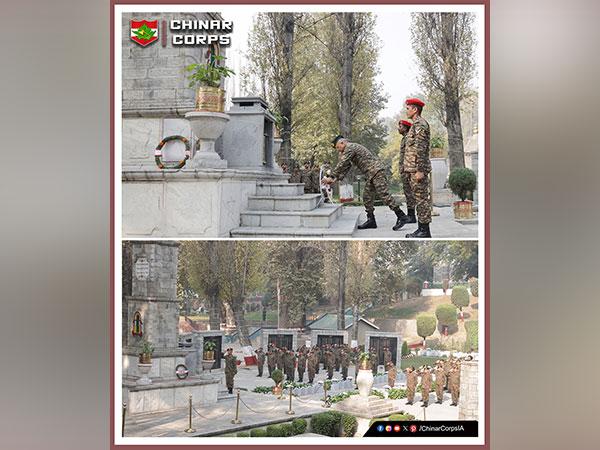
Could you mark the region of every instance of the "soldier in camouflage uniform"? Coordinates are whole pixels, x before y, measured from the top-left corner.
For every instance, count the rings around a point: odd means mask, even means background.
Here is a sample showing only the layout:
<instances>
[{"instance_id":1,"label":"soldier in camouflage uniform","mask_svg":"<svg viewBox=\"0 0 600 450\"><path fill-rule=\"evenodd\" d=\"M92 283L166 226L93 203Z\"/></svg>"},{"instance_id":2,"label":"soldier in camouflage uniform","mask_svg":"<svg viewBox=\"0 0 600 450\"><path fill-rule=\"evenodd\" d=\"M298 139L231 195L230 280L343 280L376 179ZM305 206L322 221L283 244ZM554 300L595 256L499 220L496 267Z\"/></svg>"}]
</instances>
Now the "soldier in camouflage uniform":
<instances>
[{"instance_id":1,"label":"soldier in camouflage uniform","mask_svg":"<svg viewBox=\"0 0 600 450\"><path fill-rule=\"evenodd\" d=\"M287 350L288 349L282 348L277 348L277 360L276 358L277 363L276 365L277 369L284 371L284 355Z\"/></svg>"},{"instance_id":2,"label":"soldier in camouflage uniform","mask_svg":"<svg viewBox=\"0 0 600 450\"><path fill-rule=\"evenodd\" d=\"M267 353L267 363L269 374L270 378L274 369L275 371L277 359L276 350L276 349L269 345L269 347Z\"/></svg>"},{"instance_id":3,"label":"soldier in camouflage uniform","mask_svg":"<svg viewBox=\"0 0 600 450\"><path fill-rule=\"evenodd\" d=\"M265 354L262 348L262 347L255 351L257 358L258 377L262 377L265 360Z\"/></svg>"},{"instance_id":4,"label":"soldier in camouflage uniform","mask_svg":"<svg viewBox=\"0 0 600 450\"><path fill-rule=\"evenodd\" d=\"M392 388L394 387L397 376L397 370L395 365L393 362L389 361L386 365L388 378L388 385Z\"/></svg>"},{"instance_id":5,"label":"soldier in camouflage uniform","mask_svg":"<svg viewBox=\"0 0 600 450\"><path fill-rule=\"evenodd\" d=\"M331 380L333 376L334 362L334 356L333 351L329 347L325 352L325 367L327 371L327 379Z\"/></svg>"},{"instance_id":6,"label":"soldier in camouflage uniform","mask_svg":"<svg viewBox=\"0 0 600 450\"><path fill-rule=\"evenodd\" d=\"M458 362L453 365L448 374L448 383L450 391L452 397L452 401L451 406L457 406L458 404L460 392L460 365Z\"/></svg>"},{"instance_id":7,"label":"soldier in camouflage uniform","mask_svg":"<svg viewBox=\"0 0 600 450\"><path fill-rule=\"evenodd\" d=\"M412 125L411 122L404 120L400 120L398 126L398 131L402 136L400 147L399 167L399 171L402 182L403 189L407 204L407 209L408 223L416 223L415 208L416 202L410 182L410 174L404 171L404 159L407 135Z\"/></svg>"},{"instance_id":8,"label":"soldier in camouflage uniform","mask_svg":"<svg viewBox=\"0 0 600 450\"><path fill-rule=\"evenodd\" d=\"M434 372L435 374L436 390L435 388L436 396L436 403L441 404L443 403L443 396L444 388L446 384L446 374L444 368L444 364L442 360L437 360L436 367Z\"/></svg>"},{"instance_id":9,"label":"soldier in camouflage uniform","mask_svg":"<svg viewBox=\"0 0 600 450\"><path fill-rule=\"evenodd\" d=\"M341 356L341 349L338 344L334 344L333 348L334 358L334 367L336 372L340 372Z\"/></svg>"},{"instance_id":10,"label":"soldier in camouflage uniform","mask_svg":"<svg viewBox=\"0 0 600 450\"><path fill-rule=\"evenodd\" d=\"M340 361L342 372L342 379L346 381L348 374L348 370L350 363L350 355L347 349L342 349L341 352L340 357Z\"/></svg>"},{"instance_id":11,"label":"soldier in camouflage uniform","mask_svg":"<svg viewBox=\"0 0 600 450\"><path fill-rule=\"evenodd\" d=\"M286 377L286 381L294 381L295 377L295 357L294 352L290 350L285 353L284 358L284 365Z\"/></svg>"},{"instance_id":12,"label":"soldier in camouflage uniform","mask_svg":"<svg viewBox=\"0 0 600 450\"><path fill-rule=\"evenodd\" d=\"M307 362L308 379L309 383L313 383L316 371L317 359L316 352L313 350L311 350L308 355Z\"/></svg>"},{"instance_id":13,"label":"soldier in camouflage uniform","mask_svg":"<svg viewBox=\"0 0 600 450\"><path fill-rule=\"evenodd\" d=\"M432 377L431 372L428 366L424 366L421 372L421 390L423 407L427 407L429 400L429 395L431 390L432 382Z\"/></svg>"},{"instance_id":14,"label":"soldier in camouflage uniform","mask_svg":"<svg viewBox=\"0 0 600 450\"><path fill-rule=\"evenodd\" d=\"M324 183L331 184L344 178L353 165L358 168L365 177L365 188L363 194L363 200L367 216L367 221L357 227L361 229L377 228L374 213L374 200L376 195L391 209L395 212L397 219L396 223L393 227L394 232L398 230L406 223L408 223L408 218L396 203L389 191L389 187L384 165L379 158L362 145L350 142L339 134L332 142L334 146L338 151L340 155L340 160L338 164L332 171L331 177L322 178Z\"/></svg>"},{"instance_id":15,"label":"soldier in camouflage uniform","mask_svg":"<svg viewBox=\"0 0 600 450\"><path fill-rule=\"evenodd\" d=\"M392 353L387 346L386 348L385 346L383 354L384 356L384 364L387 368L388 363L392 362Z\"/></svg>"},{"instance_id":16,"label":"soldier in camouflage uniform","mask_svg":"<svg viewBox=\"0 0 600 450\"><path fill-rule=\"evenodd\" d=\"M407 393L406 391L407 399L407 405L412 405L414 401L414 398L418 382L418 374L414 367L410 367L405 370L407 382Z\"/></svg>"},{"instance_id":17,"label":"soldier in camouflage uniform","mask_svg":"<svg viewBox=\"0 0 600 450\"><path fill-rule=\"evenodd\" d=\"M406 100L406 113L413 123L406 136L405 152L403 162L403 170L410 178L410 185L415 198L418 221L418 228L415 232L407 234L407 238L431 238L430 228L432 205L430 192L429 175L431 171L431 165L429 152L430 138L430 131L429 124L421 116L422 109L425 103L420 100L414 98Z\"/></svg>"},{"instance_id":18,"label":"soldier in camouflage uniform","mask_svg":"<svg viewBox=\"0 0 600 450\"><path fill-rule=\"evenodd\" d=\"M322 351L319 346L315 346L314 348L315 356L315 373L318 374L319 372L321 362L322 358Z\"/></svg>"},{"instance_id":19,"label":"soldier in camouflage uniform","mask_svg":"<svg viewBox=\"0 0 600 450\"><path fill-rule=\"evenodd\" d=\"M298 352L297 360L297 364L298 380L300 382L304 381L303 380L304 373L306 368L307 358L306 352L302 350Z\"/></svg>"},{"instance_id":20,"label":"soldier in camouflage uniform","mask_svg":"<svg viewBox=\"0 0 600 450\"><path fill-rule=\"evenodd\" d=\"M233 348L228 348L224 356L225 362L225 370L226 386L230 395L233 393L234 381L234 377L237 372L237 367L236 358L233 354Z\"/></svg>"},{"instance_id":21,"label":"soldier in camouflage uniform","mask_svg":"<svg viewBox=\"0 0 600 450\"><path fill-rule=\"evenodd\" d=\"M374 348L370 348L369 352L370 356L370 361L373 375L377 375L378 364L379 362L377 353L376 353Z\"/></svg>"}]
</instances>

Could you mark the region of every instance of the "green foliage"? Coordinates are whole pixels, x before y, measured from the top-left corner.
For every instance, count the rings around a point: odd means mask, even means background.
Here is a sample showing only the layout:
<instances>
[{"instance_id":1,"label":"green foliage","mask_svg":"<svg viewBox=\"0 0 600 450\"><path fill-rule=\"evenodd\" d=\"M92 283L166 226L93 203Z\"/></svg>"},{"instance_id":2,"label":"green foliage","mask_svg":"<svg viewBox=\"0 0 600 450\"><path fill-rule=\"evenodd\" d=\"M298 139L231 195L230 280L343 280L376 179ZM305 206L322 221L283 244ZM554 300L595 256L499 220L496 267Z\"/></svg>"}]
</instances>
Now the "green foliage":
<instances>
[{"instance_id":1,"label":"green foliage","mask_svg":"<svg viewBox=\"0 0 600 450\"><path fill-rule=\"evenodd\" d=\"M390 421L411 421L415 419L415 416L411 414L405 413L401 413L399 414L393 414L388 417L389 422Z\"/></svg>"},{"instance_id":2,"label":"green foliage","mask_svg":"<svg viewBox=\"0 0 600 450\"><path fill-rule=\"evenodd\" d=\"M296 435L302 434L306 431L307 425L307 421L304 419L294 419L291 424L293 428L293 434Z\"/></svg>"},{"instance_id":3,"label":"green foliage","mask_svg":"<svg viewBox=\"0 0 600 450\"><path fill-rule=\"evenodd\" d=\"M357 395L359 391L346 391L348 392L344 392L331 396L329 401L333 404L341 401L353 395Z\"/></svg>"},{"instance_id":4,"label":"green foliage","mask_svg":"<svg viewBox=\"0 0 600 450\"><path fill-rule=\"evenodd\" d=\"M229 77L236 72L224 66L218 64L226 58L220 55L215 55L212 61L208 61L204 64L191 64L185 67L185 70L192 73L188 77L190 88L197 85L202 86L219 87L221 79Z\"/></svg>"},{"instance_id":5,"label":"green foliage","mask_svg":"<svg viewBox=\"0 0 600 450\"><path fill-rule=\"evenodd\" d=\"M410 352L407 341L405 340L404 339L401 349L401 355L402 357L406 356L411 353Z\"/></svg>"},{"instance_id":6,"label":"green foliage","mask_svg":"<svg viewBox=\"0 0 600 450\"><path fill-rule=\"evenodd\" d=\"M472 277L468 279L469 285L471 291L471 295L475 296L473 297L478 297L478 278L474 277Z\"/></svg>"},{"instance_id":7,"label":"green foliage","mask_svg":"<svg viewBox=\"0 0 600 450\"><path fill-rule=\"evenodd\" d=\"M393 388L388 391L388 398L393 400L398 399L406 398L406 390L401 388Z\"/></svg>"},{"instance_id":8,"label":"green foliage","mask_svg":"<svg viewBox=\"0 0 600 450\"><path fill-rule=\"evenodd\" d=\"M424 365L428 365L431 366L435 365L436 361L439 359L446 359L443 357L436 357L418 356L402 359L401 363L401 367L403 370L409 367L413 367L418 368Z\"/></svg>"},{"instance_id":9,"label":"green foliage","mask_svg":"<svg viewBox=\"0 0 600 450\"><path fill-rule=\"evenodd\" d=\"M357 418L349 414L344 414L342 417L342 429L344 437L353 437L356 432L358 427L358 423Z\"/></svg>"},{"instance_id":10,"label":"green foliage","mask_svg":"<svg viewBox=\"0 0 600 450\"><path fill-rule=\"evenodd\" d=\"M460 286L454 286L452 290L451 298L451 302L458 308L462 311L462 308L469 306L470 301L470 297L469 292L466 286L458 285Z\"/></svg>"},{"instance_id":11,"label":"green foliage","mask_svg":"<svg viewBox=\"0 0 600 450\"><path fill-rule=\"evenodd\" d=\"M283 372L279 369L275 369L272 373L271 377L276 384L278 384L282 382L284 378Z\"/></svg>"},{"instance_id":12,"label":"green foliage","mask_svg":"<svg viewBox=\"0 0 600 450\"><path fill-rule=\"evenodd\" d=\"M141 347L140 345L141 352L142 354L147 355L152 355L154 350L154 345L153 347L152 343L145 339L141 341Z\"/></svg>"},{"instance_id":13,"label":"green foliage","mask_svg":"<svg viewBox=\"0 0 600 450\"><path fill-rule=\"evenodd\" d=\"M310 424L312 433L314 433L332 437L336 437L339 431L341 416L334 411L329 411L327 412L319 413L312 416Z\"/></svg>"},{"instance_id":14,"label":"green foliage","mask_svg":"<svg viewBox=\"0 0 600 450\"><path fill-rule=\"evenodd\" d=\"M141 27L134 31L134 33L136 37L142 40L148 40L155 36L155 31L154 31L144 23Z\"/></svg>"},{"instance_id":15,"label":"green foliage","mask_svg":"<svg viewBox=\"0 0 600 450\"><path fill-rule=\"evenodd\" d=\"M432 136L430 142L431 148L444 148L444 141L443 137L439 136Z\"/></svg>"},{"instance_id":16,"label":"green foliage","mask_svg":"<svg viewBox=\"0 0 600 450\"><path fill-rule=\"evenodd\" d=\"M267 437L282 437L283 435L283 430L282 430L280 425L269 425L266 427L266 431Z\"/></svg>"},{"instance_id":17,"label":"green foliage","mask_svg":"<svg viewBox=\"0 0 600 450\"><path fill-rule=\"evenodd\" d=\"M252 429L250 432L250 437L268 437L267 432L265 429L259 428L255 428L257 429Z\"/></svg>"},{"instance_id":18,"label":"green foliage","mask_svg":"<svg viewBox=\"0 0 600 450\"><path fill-rule=\"evenodd\" d=\"M307 387L311 385L310 383L296 382L289 381L285 381L283 384L283 388L285 389L289 389L290 387L294 388L298 388Z\"/></svg>"},{"instance_id":19,"label":"green foliage","mask_svg":"<svg viewBox=\"0 0 600 450\"><path fill-rule=\"evenodd\" d=\"M453 193L459 197L463 201L469 197L476 188L477 184L477 179L475 173L471 169L465 168L457 168L451 171L448 181L448 184Z\"/></svg>"},{"instance_id":20,"label":"green foliage","mask_svg":"<svg viewBox=\"0 0 600 450\"><path fill-rule=\"evenodd\" d=\"M207 351L214 351L216 348L216 343L212 341L205 341L204 344L204 350Z\"/></svg>"},{"instance_id":21,"label":"green foliage","mask_svg":"<svg viewBox=\"0 0 600 450\"><path fill-rule=\"evenodd\" d=\"M325 380L323 384L324 384L324 388L326 391L330 391L331 389L332 384L332 380Z\"/></svg>"},{"instance_id":22,"label":"green foliage","mask_svg":"<svg viewBox=\"0 0 600 450\"><path fill-rule=\"evenodd\" d=\"M267 386L256 386L252 391L252 392L265 394L272 393L272 389L274 388Z\"/></svg>"},{"instance_id":23,"label":"green foliage","mask_svg":"<svg viewBox=\"0 0 600 450\"><path fill-rule=\"evenodd\" d=\"M433 316L425 314L420 314L422 315L417 316L417 334L424 339L430 336L435 332L436 326L436 320Z\"/></svg>"},{"instance_id":24,"label":"green foliage","mask_svg":"<svg viewBox=\"0 0 600 450\"><path fill-rule=\"evenodd\" d=\"M285 424L281 424L281 433L283 437L290 437L294 435L294 429L291 423L283 423Z\"/></svg>"},{"instance_id":25,"label":"green foliage","mask_svg":"<svg viewBox=\"0 0 600 450\"><path fill-rule=\"evenodd\" d=\"M385 399L385 394L382 392L376 389L372 389L371 394L379 398Z\"/></svg>"},{"instance_id":26,"label":"green foliage","mask_svg":"<svg viewBox=\"0 0 600 450\"><path fill-rule=\"evenodd\" d=\"M440 325L449 327L449 328L457 326L457 309L454 305L450 304L440 304L436 309L436 316Z\"/></svg>"},{"instance_id":27,"label":"green foliage","mask_svg":"<svg viewBox=\"0 0 600 450\"><path fill-rule=\"evenodd\" d=\"M464 351L469 352L472 350L474 351L478 351L478 321L474 320L470 321L466 321L464 325L466 330L467 336L464 347Z\"/></svg>"},{"instance_id":28,"label":"green foliage","mask_svg":"<svg viewBox=\"0 0 600 450\"><path fill-rule=\"evenodd\" d=\"M238 437L250 437L250 433L248 432L239 432L235 435Z\"/></svg>"}]
</instances>

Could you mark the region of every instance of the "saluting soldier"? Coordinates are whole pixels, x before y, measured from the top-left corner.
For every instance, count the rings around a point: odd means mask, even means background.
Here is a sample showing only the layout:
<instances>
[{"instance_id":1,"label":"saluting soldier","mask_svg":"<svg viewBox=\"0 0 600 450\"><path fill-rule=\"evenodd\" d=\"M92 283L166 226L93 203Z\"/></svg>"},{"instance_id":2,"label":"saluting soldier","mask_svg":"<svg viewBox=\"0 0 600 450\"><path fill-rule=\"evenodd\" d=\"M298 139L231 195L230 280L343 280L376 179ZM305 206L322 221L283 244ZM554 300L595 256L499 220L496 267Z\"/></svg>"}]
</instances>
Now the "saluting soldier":
<instances>
[{"instance_id":1,"label":"saluting soldier","mask_svg":"<svg viewBox=\"0 0 600 450\"><path fill-rule=\"evenodd\" d=\"M432 205L430 191L429 175L431 171L431 165L429 152L430 138L430 131L429 124L420 116L425 103L418 98L408 98L406 102L406 110L408 118L412 120L412 124L406 136L405 150L403 164L403 170L410 178L410 185L415 198L415 203L418 220L418 228L414 233L405 234L407 238L431 238L430 228Z\"/></svg>"},{"instance_id":2,"label":"saluting soldier","mask_svg":"<svg viewBox=\"0 0 600 450\"><path fill-rule=\"evenodd\" d=\"M418 374L414 367L408 367L405 371L407 382L407 393L406 391L407 399L407 405L412 405L414 401L414 398L418 382Z\"/></svg>"},{"instance_id":3,"label":"saluting soldier","mask_svg":"<svg viewBox=\"0 0 600 450\"><path fill-rule=\"evenodd\" d=\"M398 132L402 135L401 144L400 142L399 172L401 177L403 189L407 205L407 215L408 219L407 223L416 223L415 208L416 202L410 181L410 174L404 171L404 158L408 131L410 130L412 123L406 120L400 120L398 124Z\"/></svg>"},{"instance_id":4,"label":"saluting soldier","mask_svg":"<svg viewBox=\"0 0 600 450\"><path fill-rule=\"evenodd\" d=\"M333 350L334 356L334 361L335 371L338 372L340 371L341 358L341 349L338 344L334 344Z\"/></svg>"},{"instance_id":5,"label":"saluting soldier","mask_svg":"<svg viewBox=\"0 0 600 450\"><path fill-rule=\"evenodd\" d=\"M395 365L393 362L389 361L386 366L387 367L388 379L388 385L393 388L394 387L397 376L397 370Z\"/></svg>"},{"instance_id":6,"label":"saluting soldier","mask_svg":"<svg viewBox=\"0 0 600 450\"><path fill-rule=\"evenodd\" d=\"M306 353L303 351L299 351L298 354L297 359L297 363L298 381L301 382L303 381L303 378L306 367L307 359Z\"/></svg>"},{"instance_id":7,"label":"saluting soldier","mask_svg":"<svg viewBox=\"0 0 600 450\"><path fill-rule=\"evenodd\" d=\"M286 370L287 380L293 382L295 378L295 357L294 352L290 350L286 354L286 359L287 357L285 364Z\"/></svg>"},{"instance_id":8,"label":"saluting soldier","mask_svg":"<svg viewBox=\"0 0 600 450\"><path fill-rule=\"evenodd\" d=\"M346 381L348 374L348 370L350 363L350 356L349 352L345 349L341 350L340 360L342 372L342 379Z\"/></svg>"},{"instance_id":9,"label":"saluting soldier","mask_svg":"<svg viewBox=\"0 0 600 450\"><path fill-rule=\"evenodd\" d=\"M327 371L327 379L331 380L333 376L334 362L334 357L333 352L329 347L325 352L325 367Z\"/></svg>"},{"instance_id":10,"label":"saluting soldier","mask_svg":"<svg viewBox=\"0 0 600 450\"><path fill-rule=\"evenodd\" d=\"M388 363L392 362L392 353L387 346L386 348L385 346L383 354L384 356L384 364L387 368Z\"/></svg>"},{"instance_id":11,"label":"saluting soldier","mask_svg":"<svg viewBox=\"0 0 600 450\"><path fill-rule=\"evenodd\" d=\"M452 401L451 406L457 406L458 404L460 392L460 367L457 362L450 370L448 376L448 381L450 392L452 397Z\"/></svg>"},{"instance_id":12,"label":"saluting soldier","mask_svg":"<svg viewBox=\"0 0 600 450\"><path fill-rule=\"evenodd\" d=\"M285 371L284 360L284 355L287 350L284 346L284 348L277 348L277 369L284 371Z\"/></svg>"},{"instance_id":13,"label":"saluting soldier","mask_svg":"<svg viewBox=\"0 0 600 450\"><path fill-rule=\"evenodd\" d=\"M307 361L308 381L312 384L314 380L314 378L316 371L317 360L316 353L315 351L311 350L308 355Z\"/></svg>"},{"instance_id":14,"label":"saluting soldier","mask_svg":"<svg viewBox=\"0 0 600 450\"><path fill-rule=\"evenodd\" d=\"M374 348L370 348L370 359L372 371L374 375L377 373L378 365L378 356Z\"/></svg>"},{"instance_id":15,"label":"saluting soldier","mask_svg":"<svg viewBox=\"0 0 600 450\"><path fill-rule=\"evenodd\" d=\"M392 229L397 232L404 224L408 222L408 218L389 192L389 185L384 165L379 158L362 145L350 142L340 134L331 142L340 155L340 160L337 166L333 169L330 177L324 177L322 181L327 184L332 184L343 179L353 165L365 176L366 185L363 194L363 201L367 216L367 221L357 227L363 229L377 228L374 212L374 200L376 195L391 209L396 213L397 220Z\"/></svg>"},{"instance_id":16,"label":"saluting soldier","mask_svg":"<svg viewBox=\"0 0 600 450\"><path fill-rule=\"evenodd\" d=\"M262 377L265 360L265 354L262 347L259 348L259 349L255 351L257 358L258 377Z\"/></svg>"},{"instance_id":17,"label":"saluting soldier","mask_svg":"<svg viewBox=\"0 0 600 450\"><path fill-rule=\"evenodd\" d=\"M224 356L225 362L225 370L226 386L230 395L233 393L234 381L234 377L237 372L237 367L236 358L233 354L233 348L228 348Z\"/></svg>"},{"instance_id":18,"label":"saluting soldier","mask_svg":"<svg viewBox=\"0 0 600 450\"><path fill-rule=\"evenodd\" d=\"M428 366L424 366L421 372L421 384L422 402L424 407L428 406L429 399L429 395L431 390L432 380L432 376L430 370Z\"/></svg>"},{"instance_id":19,"label":"saluting soldier","mask_svg":"<svg viewBox=\"0 0 600 450\"><path fill-rule=\"evenodd\" d=\"M271 377L272 376L272 372L275 370L277 361L276 349L271 346L269 346L267 354L267 364L269 373L269 377Z\"/></svg>"},{"instance_id":20,"label":"saluting soldier","mask_svg":"<svg viewBox=\"0 0 600 450\"><path fill-rule=\"evenodd\" d=\"M305 161L302 169L301 170L300 182L304 184L304 193L311 193L313 188L313 182L312 171L310 165L310 161Z\"/></svg>"},{"instance_id":21,"label":"saluting soldier","mask_svg":"<svg viewBox=\"0 0 600 450\"><path fill-rule=\"evenodd\" d=\"M443 397L444 387L446 384L446 374L444 368L444 364L442 360L438 360L436 364L435 372L436 392L436 403L441 404L443 403Z\"/></svg>"},{"instance_id":22,"label":"saluting soldier","mask_svg":"<svg viewBox=\"0 0 600 450\"><path fill-rule=\"evenodd\" d=\"M448 381L448 376L450 371L452 367L453 361L452 357L448 357L443 363L444 372L445 376L445 390L449 390Z\"/></svg>"},{"instance_id":23,"label":"saluting soldier","mask_svg":"<svg viewBox=\"0 0 600 450\"><path fill-rule=\"evenodd\" d=\"M319 372L320 366L322 359L322 352L319 346L318 345L314 347L315 357L315 373L318 374Z\"/></svg>"}]
</instances>

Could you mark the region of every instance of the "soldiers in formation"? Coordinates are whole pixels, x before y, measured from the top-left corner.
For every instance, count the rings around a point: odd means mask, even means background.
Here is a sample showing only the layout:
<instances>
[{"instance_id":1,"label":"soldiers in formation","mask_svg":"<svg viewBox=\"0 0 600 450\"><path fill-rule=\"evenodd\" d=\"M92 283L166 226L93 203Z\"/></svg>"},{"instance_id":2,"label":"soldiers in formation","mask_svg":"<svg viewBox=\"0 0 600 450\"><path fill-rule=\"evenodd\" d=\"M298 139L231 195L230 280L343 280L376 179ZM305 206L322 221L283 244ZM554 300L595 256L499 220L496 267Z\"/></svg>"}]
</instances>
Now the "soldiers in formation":
<instances>
[{"instance_id":1,"label":"soldiers in formation","mask_svg":"<svg viewBox=\"0 0 600 450\"><path fill-rule=\"evenodd\" d=\"M445 360L437 360L435 368L423 366L418 370L414 367L410 367L404 370L407 381L407 405L413 405L415 393L417 389L419 378L421 378L421 385L422 403L424 407L428 406L431 389L435 376L435 385L436 403L442 404L444 389L450 392L452 400L451 406L457 406L460 393L460 368L461 360L452 357Z\"/></svg>"}]
</instances>

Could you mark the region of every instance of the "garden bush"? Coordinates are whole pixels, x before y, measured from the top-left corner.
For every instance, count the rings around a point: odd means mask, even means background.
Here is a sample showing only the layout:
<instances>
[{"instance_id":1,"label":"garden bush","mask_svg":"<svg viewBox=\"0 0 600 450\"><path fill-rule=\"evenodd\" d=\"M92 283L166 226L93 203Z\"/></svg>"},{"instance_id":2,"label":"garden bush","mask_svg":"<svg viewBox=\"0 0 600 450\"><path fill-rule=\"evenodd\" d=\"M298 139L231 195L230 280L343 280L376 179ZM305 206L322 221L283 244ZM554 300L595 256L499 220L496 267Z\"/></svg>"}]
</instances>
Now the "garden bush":
<instances>
[{"instance_id":1,"label":"garden bush","mask_svg":"<svg viewBox=\"0 0 600 450\"><path fill-rule=\"evenodd\" d=\"M421 338L425 339L433 334L435 330L436 326L436 320L434 316L422 314L416 317L417 323L417 333Z\"/></svg>"},{"instance_id":2,"label":"garden bush","mask_svg":"<svg viewBox=\"0 0 600 450\"><path fill-rule=\"evenodd\" d=\"M349 414L344 414L342 417L342 433L344 437L353 437L356 432L358 427L358 423L357 418Z\"/></svg>"},{"instance_id":3,"label":"garden bush","mask_svg":"<svg viewBox=\"0 0 600 450\"><path fill-rule=\"evenodd\" d=\"M410 352L407 341L403 341L403 343L401 349L401 355L402 357L407 356Z\"/></svg>"},{"instance_id":4,"label":"garden bush","mask_svg":"<svg viewBox=\"0 0 600 450\"><path fill-rule=\"evenodd\" d=\"M448 184L452 192L456 195L464 202L468 197L472 196L472 192L476 189L477 183L477 178L475 174L471 169L465 168L458 168L451 171L448 181Z\"/></svg>"},{"instance_id":5,"label":"garden bush","mask_svg":"<svg viewBox=\"0 0 600 450\"><path fill-rule=\"evenodd\" d=\"M461 285L453 287L451 297L451 301L453 305L454 305L462 311L462 308L469 306L470 300L469 292L466 286Z\"/></svg>"},{"instance_id":6,"label":"garden bush","mask_svg":"<svg viewBox=\"0 0 600 450\"><path fill-rule=\"evenodd\" d=\"M334 437L337 436L339 428L339 418L330 411L313 415L311 419L311 431L317 434Z\"/></svg>"},{"instance_id":7,"label":"garden bush","mask_svg":"<svg viewBox=\"0 0 600 450\"><path fill-rule=\"evenodd\" d=\"M454 305L450 304L441 304L436 309L436 315L438 322L441 326L447 326L449 330L456 329L458 321L457 318L457 309Z\"/></svg>"},{"instance_id":8,"label":"garden bush","mask_svg":"<svg viewBox=\"0 0 600 450\"><path fill-rule=\"evenodd\" d=\"M250 433L246 432L239 432L235 435L238 437L250 437Z\"/></svg>"},{"instance_id":9,"label":"garden bush","mask_svg":"<svg viewBox=\"0 0 600 450\"><path fill-rule=\"evenodd\" d=\"M271 377L276 384L278 384L282 382L284 377L283 372L279 369L275 369L272 373Z\"/></svg>"},{"instance_id":10,"label":"garden bush","mask_svg":"<svg viewBox=\"0 0 600 450\"><path fill-rule=\"evenodd\" d=\"M253 437L267 437L267 432L265 429L259 428L255 428L257 429L252 429L250 432L250 436Z\"/></svg>"},{"instance_id":11,"label":"garden bush","mask_svg":"<svg viewBox=\"0 0 600 450\"><path fill-rule=\"evenodd\" d=\"M294 435L302 434L306 431L307 425L307 423L305 419L294 419L291 424L294 430Z\"/></svg>"},{"instance_id":12,"label":"garden bush","mask_svg":"<svg viewBox=\"0 0 600 450\"><path fill-rule=\"evenodd\" d=\"M281 437L282 435L282 431L280 426L278 425L268 425L266 428L266 432L268 437Z\"/></svg>"},{"instance_id":13,"label":"garden bush","mask_svg":"<svg viewBox=\"0 0 600 450\"><path fill-rule=\"evenodd\" d=\"M294 429L292 424L290 423L284 423L280 425L281 431L281 435L284 437L290 437L294 435Z\"/></svg>"},{"instance_id":14,"label":"garden bush","mask_svg":"<svg viewBox=\"0 0 600 450\"><path fill-rule=\"evenodd\" d=\"M473 277L468 280L470 289L471 289L471 295L475 297L478 297L478 278L474 277Z\"/></svg>"},{"instance_id":15,"label":"garden bush","mask_svg":"<svg viewBox=\"0 0 600 450\"><path fill-rule=\"evenodd\" d=\"M473 320L465 322L465 328L467 336L465 343L464 351L469 352L472 350L478 352L478 321Z\"/></svg>"}]
</instances>

